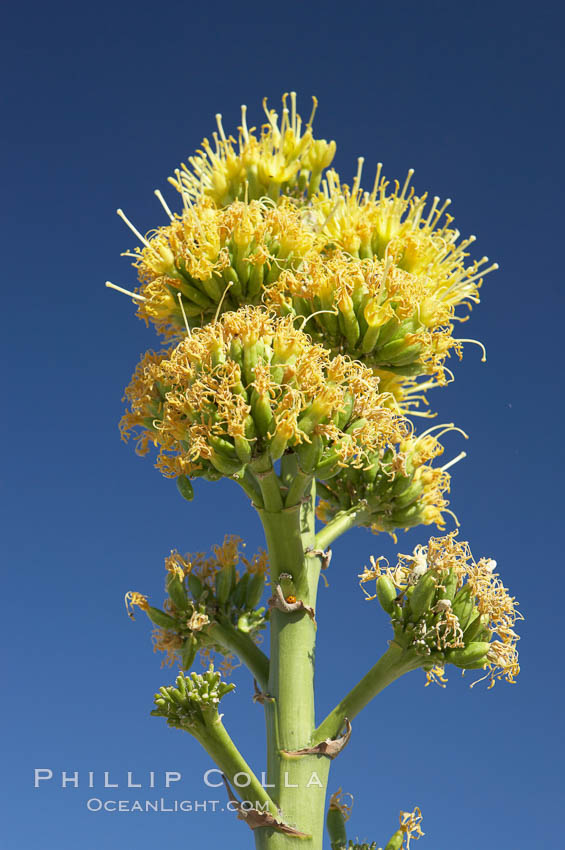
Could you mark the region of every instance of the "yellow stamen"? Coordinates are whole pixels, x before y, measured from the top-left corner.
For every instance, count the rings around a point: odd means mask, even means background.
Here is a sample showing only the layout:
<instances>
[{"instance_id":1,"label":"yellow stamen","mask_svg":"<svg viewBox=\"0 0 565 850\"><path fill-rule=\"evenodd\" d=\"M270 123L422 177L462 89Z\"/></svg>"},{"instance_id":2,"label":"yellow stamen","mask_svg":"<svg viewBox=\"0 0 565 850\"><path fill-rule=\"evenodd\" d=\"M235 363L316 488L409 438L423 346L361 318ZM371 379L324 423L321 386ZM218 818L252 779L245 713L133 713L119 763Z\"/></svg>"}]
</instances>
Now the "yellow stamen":
<instances>
[{"instance_id":1,"label":"yellow stamen","mask_svg":"<svg viewBox=\"0 0 565 850\"><path fill-rule=\"evenodd\" d=\"M144 302L148 300L143 296L121 287L116 285L109 281L105 281L105 287L113 289L127 295L136 300Z\"/></svg>"},{"instance_id":2,"label":"yellow stamen","mask_svg":"<svg viewBox=\"0 0 565 850\"><path fill-rule=\"evenodd\" d=\"M186 330L189 337L191 336L191 331L188 322L185 310L182 299L182 294L179 292L177 296L182 314Z\"/></svg>"},{"instance_id":3,"label":"yellow stamen","mask_svg":"<svg viewBox=\"0 0 565 850\"><path fill-rule=\"evenodd\" d=\"M141 242L144 246L148 248L150 247L149 243L145 237L140 233L126 216L121 209L117 209L116 211L118 215L125 223Z\"/></svg>"},{"instance_id":4,"label":"yellow stamen","mask_svg":"<svg viewBox=\"0 0 565 850\"><path fill-rule=\"evenodd\" d=\"M162 205L170 220L174 222L174 217L169 208L160 190L156 189L154 193Z\"/></svg>"}]
</instances>

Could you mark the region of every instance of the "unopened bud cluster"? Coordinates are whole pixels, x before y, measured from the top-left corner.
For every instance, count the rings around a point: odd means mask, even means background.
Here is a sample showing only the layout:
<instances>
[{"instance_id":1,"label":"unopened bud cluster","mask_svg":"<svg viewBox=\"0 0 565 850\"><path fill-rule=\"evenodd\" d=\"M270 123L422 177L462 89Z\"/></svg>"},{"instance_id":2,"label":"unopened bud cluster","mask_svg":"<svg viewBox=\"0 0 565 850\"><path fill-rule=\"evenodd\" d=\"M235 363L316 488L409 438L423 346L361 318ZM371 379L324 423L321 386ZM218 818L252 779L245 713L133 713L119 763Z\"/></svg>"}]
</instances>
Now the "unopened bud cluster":
<instances>
[{"instance_id":1,"label":"unopened bud cluster","mask_svg":"<svg viewBox=\"0 0 565 850\"><path fill-rule=\"evenodd\" d=\"M154 716L161 716L167 720L168 725L190 731L204 727L208 718L217 715L217 707L220 701L224 696L235 688L234 683L228 684L222 681L220 674L211 667L205 674L198 674L194 672L187 676L181 673L176 680L176 686L162 686L154 698L156 708L150 713Z\"/></svg>"}]
</instances>

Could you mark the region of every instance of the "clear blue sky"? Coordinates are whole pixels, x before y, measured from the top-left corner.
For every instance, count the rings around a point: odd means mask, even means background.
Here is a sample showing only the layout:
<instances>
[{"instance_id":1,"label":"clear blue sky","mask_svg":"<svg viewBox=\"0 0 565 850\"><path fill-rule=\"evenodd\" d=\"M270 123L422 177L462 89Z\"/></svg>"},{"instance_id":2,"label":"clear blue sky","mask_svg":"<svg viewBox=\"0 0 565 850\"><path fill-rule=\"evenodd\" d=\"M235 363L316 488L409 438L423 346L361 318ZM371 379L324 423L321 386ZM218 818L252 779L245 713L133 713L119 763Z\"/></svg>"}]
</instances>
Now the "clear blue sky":
<instances>
[{"instance_id":1,"label":"clear blue sky","mask_svg":"<svg viewBox=\"0 0 565 850\"><path fill-rule=\"evenodd\" d=\"M332 789L342 786L356 795L350 834L383 842L395 828L398 810L421 806L426 837L417 848L435 850L555 846L563 787L561 738L562 544L562 313L562 150L562 11L558 3L455 2L343 3L337 12L318 2L216 4L127 2L89 4L22 2L3 11L3 310L3 494L4 754L0 770L7 812L0 839L5 850L90 850L165 846L208 847L224 841L237 850L251 846L246 827L226 813L89 814L87 771L110 771L119 791L96 788L93 796L224 800L221 790L205 789L201 776L210 763L193 740L149 716L153 691L171 677L152 653L146 619L129 622L121 600L130 587L161 598L164 557L171 549L204 550L230 532L245 536L250 550L261 543L259 523L234 484L198 485L194 504L183 503L173 486L119 441L120 397L138 357L155 339L133 315L130 301L103 288L105 279L132 286L134 273L119 253L133 243L114 209L122 206L142 231L165 222L153 192L212 129L217 110L228 128L236 127L241 102L258 122L264 94L275 104L285 90L298 90L305 113L312 93L320 98L317 133L338 140L337 166L347 180L354 172L357 155L365 155L368 175L379 159L392 179L414 166L416 190L451 198L458 228L478 236L477 251L499 261L502 269L485 280L483 299L464 330L485 342L490 357L483 365L477 348L468 346L455 383L432 399L445 421L453 419L470 434L467 459L455 468L451 502L475 554L495 557L507 584L522 603L522 672L516 685L473 689L452 670L448 689L425 688L418 672L394 685L357 720L351 745L333 767ZM337 544L319 610L318 682L321 713L368 668L389 637L380 609L363 601L356 578L371 553L391 556L427 539L424 528L392 541L358 530ZM226 724L257 769L263 768L261 708L251 703L249 677L238 670L236 694L225 699ZM156 791L124 789L128 769L147 784L149 771L159 771ZM184 779L168 796L161 786L163 770L180 770ZM79 789L56 787L62 770L82 772ZM32 770L52 768L56 779L35 791ZM448 447L454 455L463 445L454 437Z\"/></svg>"}]
</instances>

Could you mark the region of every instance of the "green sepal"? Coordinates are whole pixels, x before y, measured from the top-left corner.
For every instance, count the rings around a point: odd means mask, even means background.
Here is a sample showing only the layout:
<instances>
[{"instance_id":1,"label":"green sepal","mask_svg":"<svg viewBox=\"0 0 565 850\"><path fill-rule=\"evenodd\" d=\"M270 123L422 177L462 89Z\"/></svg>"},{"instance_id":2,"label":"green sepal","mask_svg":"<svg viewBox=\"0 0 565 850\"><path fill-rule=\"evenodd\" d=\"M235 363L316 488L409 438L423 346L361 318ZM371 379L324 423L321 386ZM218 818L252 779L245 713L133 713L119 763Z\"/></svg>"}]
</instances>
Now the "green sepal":
<instances>
[{"instance_id":1,"label":"green sepal","mask_svg":"<svg viewBox=\"0 0 565 850\"><path fill-rule=\"evenodd\" d=\"M327 457L318 464L315 471L315 477L324 480L328 480L335 476L342 468L340 465L340 459L336 452L332 450L328 453Z\"/></svg>"},{"instance_id":2,"label":"green sepal","mask_svg":"<svg viewBox=\"0 0 565 850\"><path fill-rule=\"evenodd\" d=\"M242 368L243 366L243 346L240 339L237 337L233 337L230 343L230 359L234 361Z\"/></svg>"}]
</instances>

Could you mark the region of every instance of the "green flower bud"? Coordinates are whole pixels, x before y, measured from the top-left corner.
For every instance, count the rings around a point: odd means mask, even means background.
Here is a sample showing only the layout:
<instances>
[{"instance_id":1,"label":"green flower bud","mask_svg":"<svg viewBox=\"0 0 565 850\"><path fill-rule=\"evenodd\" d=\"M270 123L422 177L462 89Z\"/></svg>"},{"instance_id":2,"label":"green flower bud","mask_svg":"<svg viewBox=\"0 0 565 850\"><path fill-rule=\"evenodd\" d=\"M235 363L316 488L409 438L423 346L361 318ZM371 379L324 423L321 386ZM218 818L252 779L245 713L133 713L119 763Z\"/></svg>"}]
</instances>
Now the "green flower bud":
<instances>
[{"instance_id":1,"label":"green flower bud","mask_svg":"<svg viewBox=\"0 0 565 850\"><path fill-rule=\"evenodd\" d=\"M175 630L179 627L177 621L172 617L163 611L152 606L148 606L144 610L151 621L162 628L170 630Z\"/></svg>"},{"instance_id":2,"label":"green flower bud","mask_svg":"<svg viewBox=\"0 0 565 850\"><path fill-rule=\"evenodd\" d=\"M240 577L232 594L231 599L236 608L242 608L245 606L247 589L250 576L249 572L244 572L242 576Z\"/></svg>"},{"instance_id":3,"label":"green flower bud","mask_svg":"<svg viewBox=\"0 0 565 850\"><path fill-rule=\"evenodd\" d=\"M401 850L403 843L404 836L404 832L400 829L398 829L389 840L385 847L385 850Z\"/></svg>"},{"instance_id":4,"label":"green flower bud","mask_svg":"<svg viewBox=\"0 0 565 850\"><path fill-rule=\"evenodd\" d=\"M457 616L462 629L465 630L472 616L474 607L474 596L472 588L469 584L465 584L459 591L454 598L453 603L453 613Z\"/></svg>"},{"instance_id":5,"label":"green flower bud","mask_svg":"<svg viewBox=\"0 0 565 850\"><path fill-rule=\"evenodd\" d=\"M464 632L464 639L466 644L478 639L479 640L483 640L483 638L477 638L478 634L483 632L484 628L488 625L490 617L486 614L479 614L478 609L474 609L475 614L471 619L467 627Z\"/></svg>"},{"instance_id":6,"label":"green flower bud","mask_svg":"<svg viewBox=\"0 0 565 850\"><path fill-rule=\"evenodd\" d=\"M457 574L452 568L447 573L447 576L444 572L440 577L439 585L443 586L444 590L440 588L439 599L446 599L453 601L456 592L458 579Z\"/></svg>"},{"instance_id":7,"label":"green flower bud","mask_svg":"<svg viewBox=\"0 0 565 850\"><path fill-rule=\"evenodd\" d=\"M397 590L392 581L387 575L381 575L376 582L376 592L378 600L385 612L391 615L393 611L394 601L397 595Z\"/></svg>"},{"instance_id":8,"label":"green flower bud","mask_svg":"<svg viewBox=\"0 0 565 850\"><path fill-rule=\"evenodd\" d=\"M204 586L200 579L195 575L193 573L189 573L186 578L187 584L191 594L194 600L198 601L200 598L204 590Z\"/></svg>"},{"instance_id":9,"label":"green flower bud","mask_svg":"<svg viewBox=\"0 0 565 850\"><path fill-rule=\"evenodd\" d=\"M327 829L330 839L332 850L345 850L347 846L347 839L344 815L340 809L330 807L327 813L326 822Z\"/></svg>"},{"instance_id":10,"label":"green flower bud","mask_svg":"<svg viewBox=\"0 0 565 850\"><path fill-rule=\"evenodd\" d=\"M258 604L263 593L265 581L264 573L256 573L250 576L247 586L246 599L246 606L250 609L255 608Z\"/></svg>"},{"instance_id":11,"label":"green flower bud","mask_svg":"<svg viewBox=\"0 0 565 850\"><path fill-rule=\"evenodd\" d=\"M482 661L486 663L486 657L490 644L487 642L473 642L462 649L455 649L451 650L446 653L446 661L460 667L464 668L469 665L473 665Z\"/></svg>"},{"instance_id":12,"label":"green flower bud","mask_svg":"<svg viewBox=\"0 0 565 850\"><path fill-rule=\"evenodd\" d=\"M300 468L307 473L312 473L319 464L323 450L323 441L321 437L315 434L311 437L311 442L305 442L296 447L295 451L298 457Z\"/></svg>"},{"instance_id":13,"label":"green flower bud","mask_svg":"<svg viewBox=\"0 0 565 850\"><path fill-rule=\"evenodd\" d=\"M170 573L167 578L166 589L168 594L174 605L177 609L184 610L188 609L189 601L184 584L176 574Z\"/></svg>"},{"instance_id":14,"label":"green flower bud","mask_svg":"<svg viewBox=\"0 0 565 850\"><path fill-rule=\"evenodd\" d=\"M436 576L430 572L426 572L418 581L410 598L410 606L413 617L417 620L421 618L426 611L428 611L434 599L436 591Z\"/></svg>"},{"instance_id":15,"label":"green flower bud","mask_svg":"<svg viewBox=\"0 0 565 850\"><path fill-rule=\"evenodd\" d=\"M232 591L235 587L236 581L236 571L234 565L228 565L219 570L215 576L215 593L217 601L221 604L225 604L228 600Z\"/></svg>"},{"instance_id":16,"label":"green flower bud","mask_svg":"<svg viewBox=\"0 0 565 850\"><path fill-rule=\"evenodd\" d=\"M181 495L188 501L192 501L194 497L194 491L192 485L190 481L186 475L181 475L177 477L177 487Z\"/></svg>"},{"instance_id":17,"label":"green flower bud","mask_svg":"<svg viewBox=\"0 0 565 850\"><path fill-rule=\"evenodd\" d=\"M182 666L184 670L189 670L193 663L198 649L198 641L194 634L190 634L185 640L181 649L181 656Z\"/></svg>"},{"instance_id":18,"label":"green flower bud","mask_svg":"<svg viewBox=\"0 0 565 850\"><path fill-rule=\"evenodd\" d=\"M252 416L258 434L263 437L267 435L273 422L273 415L269 398L267 394L261 396L253 389L251 400Z\"/></svg>"},{"instance_id":19,"label":"green flower bud","mask_svg":"<svg viewBox=\"0 0 565 850\"><path fill-rule=\"evenodd\" d=\"M214 450L213 449L210 457L210 461L217 471L227 476L231 476L241 471L242 467L241 461L237 460L233 460Z\"/></svg>"}]
</instances>

